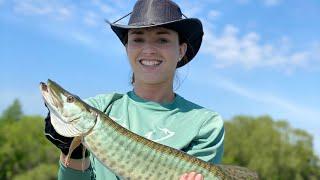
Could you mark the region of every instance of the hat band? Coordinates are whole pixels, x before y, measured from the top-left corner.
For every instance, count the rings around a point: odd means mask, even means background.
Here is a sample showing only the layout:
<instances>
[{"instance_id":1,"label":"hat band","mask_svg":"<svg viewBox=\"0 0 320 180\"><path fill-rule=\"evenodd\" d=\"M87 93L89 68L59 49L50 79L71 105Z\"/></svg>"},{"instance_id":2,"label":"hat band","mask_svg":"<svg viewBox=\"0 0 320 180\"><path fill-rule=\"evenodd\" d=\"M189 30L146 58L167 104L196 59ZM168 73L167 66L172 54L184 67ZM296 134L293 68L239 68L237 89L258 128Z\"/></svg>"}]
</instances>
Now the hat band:
<instances>
[{"instance_id":1,"label":"hat band","mask_svg":"<svg viewBox=\"0 0 320 180\"><path fill-rule=\"evenodd\" d=\"M131 14L133 13L131 12L127 14L115 21L112 23L114 24L125 18ZM184 18L187 19L188 18L185 14L181 13ZM134 25L134 24L133 23L133 25Z\"/></svg>"}]
</instances>

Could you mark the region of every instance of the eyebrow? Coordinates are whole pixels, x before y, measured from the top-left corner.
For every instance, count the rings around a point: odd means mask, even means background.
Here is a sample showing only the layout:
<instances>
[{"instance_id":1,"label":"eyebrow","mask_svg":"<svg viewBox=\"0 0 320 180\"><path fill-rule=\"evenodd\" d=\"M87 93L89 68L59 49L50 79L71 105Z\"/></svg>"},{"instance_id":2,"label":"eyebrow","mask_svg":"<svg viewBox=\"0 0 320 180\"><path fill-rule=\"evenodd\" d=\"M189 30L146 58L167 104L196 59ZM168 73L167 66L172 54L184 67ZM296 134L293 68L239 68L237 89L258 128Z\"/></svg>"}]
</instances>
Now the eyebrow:
<instances>
[{"instance_id":1,"label":"eyebrow","mask_svg":"<svg viewBox=\"0 0 320 180\"><path fill-rule=\"evenodd\" d=\"M166 31L158 31L157 34L172 34L170 32Z\"/></svg>"}]
</instances>

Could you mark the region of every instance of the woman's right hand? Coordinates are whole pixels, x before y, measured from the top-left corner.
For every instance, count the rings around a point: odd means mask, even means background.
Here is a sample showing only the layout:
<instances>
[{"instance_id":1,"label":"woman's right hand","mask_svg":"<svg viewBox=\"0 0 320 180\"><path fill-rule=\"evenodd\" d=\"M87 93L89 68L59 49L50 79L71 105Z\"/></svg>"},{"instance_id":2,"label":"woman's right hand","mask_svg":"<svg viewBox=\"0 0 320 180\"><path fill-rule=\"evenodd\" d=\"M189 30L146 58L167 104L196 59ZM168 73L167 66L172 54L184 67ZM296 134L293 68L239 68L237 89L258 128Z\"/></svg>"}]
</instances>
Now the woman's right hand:
<instances>
[{"instance_id":1,"label":"woman's right hand","mask_svg":"<svg viewBox=\"0 0 320 180\"><path fill-rule=\"evenodd\" d=\"M66 137L62 136L56 132L50 120L57 117L49 111L47 116L45 119L45 135L48 140L58 148L59 148L64 155L67 155L69 151L69 148L73 139L73 137ZM83 150L83 146L81 143L72 153L70 157L72 159L82 159L83 155L82 156ZM86 158L89 154L87 150L86 149L85 156Z\"/></svg>"},{"instance_id":2,"label":"woman's right hand","mask_svg":"<svg viewBox=\"0 0 320 180\"><path fill-rule=\"evenodd\" d=\"M195 173L197 172L189 172L191 173L186 173L181 176L179 180L202 180L205 178L200 174Z\"/></svg>"}]
</instances>

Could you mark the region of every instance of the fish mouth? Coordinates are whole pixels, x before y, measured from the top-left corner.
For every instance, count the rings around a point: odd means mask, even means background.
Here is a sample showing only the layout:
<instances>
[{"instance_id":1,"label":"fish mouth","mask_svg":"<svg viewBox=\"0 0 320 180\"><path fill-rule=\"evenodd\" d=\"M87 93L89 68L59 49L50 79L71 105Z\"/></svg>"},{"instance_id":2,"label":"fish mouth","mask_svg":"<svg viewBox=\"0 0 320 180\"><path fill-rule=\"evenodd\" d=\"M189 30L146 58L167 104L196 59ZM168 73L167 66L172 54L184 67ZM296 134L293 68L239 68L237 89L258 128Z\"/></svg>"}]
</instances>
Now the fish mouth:
<instances>
[{"instance_id":1,"label":"fish mouth","mask_svg":"<svg viewBox=\"0 0 320 180\"><path fill-rule=\"evenodd\" d=\"M59 101L60 98L59 98L57 93L50 88L46 83L42 82L40 82L40 90L44 101L46 106L50 112L55 113L57 115L59 114L58 111L63 108L63 106L62 102Z\"/></svg>"},{"instance_id":2,"label":"fish mouth","mask_svg":"<svg viewBox=\"0 0 320 180\"><path fill-rule=\"evenodd\" d=\"M44 101L47 107L49 106L47 105L50 105L49 101L50 97L49 99L50 96L48 95L49 91L47 84L43 82L40 82L40 91Z\"/></svg>"},{"instance_id":3,"label":"fish mouth","mask_svg":"<svg viewBox=\"0 0 320 180\"><path fill-rule=\"evenodd\" d=\"M44 100L46 106L50 112L51 113L56 114L54 115L58 117L65 123L72 123L77 121L82 118L80 117L82 116L76 116L71 118L71 119L67 121L64 119L69 117L64 117L57 112L62 112L63 108L63 103L59 94L63 94L62 93L56 92L54 88L50 88L50 82L47 84L43 82L40 82L40 88L42 96Z\"/></svg>"},{"instance_id":4,"label":"fish mouth","mask_svg":"<svg viewBox=\"0 0 320 180\"><path fill-rule=\"evenodd\" d=\"M53 126L57 133L63 136L67 137L71 137L80 136L91 129L95 124L97 117L94 117L94 122L89 121L92 125L92 127L86 126L82 126L81 122L83 117L87 117L87 114L82 113L84 109L81 103L82 102L80 98L79 103L76 101L68 102L68 96L72 94L65 90L55 82L48 80L47 83L41 82L39 86L42 97L44 102L50 113L51 118L51 122ZM75 95L75 100L79 100L78 99Z\"/></svg>"},{"instance_id":5,"label":"fish mouth","mask_svg":"<svg viewBox=\"0 0 320 180\"><path fill-rule=\"evenodd\" d=\"M46 83L42 82L40 82L40 90L43 91L48 92L48 85L47 87Z\"/></svg>"}]
</instances>

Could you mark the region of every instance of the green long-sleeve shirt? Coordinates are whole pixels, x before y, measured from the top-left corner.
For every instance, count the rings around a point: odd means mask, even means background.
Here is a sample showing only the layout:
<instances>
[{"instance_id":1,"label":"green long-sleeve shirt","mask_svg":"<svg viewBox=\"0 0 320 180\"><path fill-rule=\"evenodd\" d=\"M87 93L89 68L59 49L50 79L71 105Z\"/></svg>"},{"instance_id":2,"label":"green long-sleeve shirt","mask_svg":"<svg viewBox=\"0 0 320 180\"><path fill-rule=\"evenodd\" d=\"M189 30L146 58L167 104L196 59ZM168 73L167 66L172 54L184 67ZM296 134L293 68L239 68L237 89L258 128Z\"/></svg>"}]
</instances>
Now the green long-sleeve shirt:
<instances>
[{"instance_id":1,"label":"green long-sleeve shirt","mask_svg":"<svg viewBox=\"0 0 320 180\"><path fill-rule=\"evenodd\" d=\"M133 90L125 94L119 94L115 93L99 95L95 97L86 100L90 105L106 113L111 118L124 127L135 133L145 137L156 142L184 151L189 154L209 162L216 163L220 163L223 153L224 129L222 118L215 112L202 107L191 102L176 94L174 101L172 103L162 104L145 100L137 96ZM91 163L90 168L83 172L66 167L60 163L60 167L58 175L58 180L84 180L95 179L100 180L104 179L111 180L115 180L118 178L115 174L102 164L93 155L89 155Z\"/></svg>"}]
</instances>

